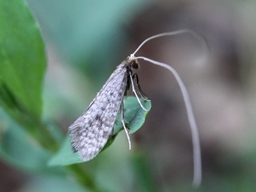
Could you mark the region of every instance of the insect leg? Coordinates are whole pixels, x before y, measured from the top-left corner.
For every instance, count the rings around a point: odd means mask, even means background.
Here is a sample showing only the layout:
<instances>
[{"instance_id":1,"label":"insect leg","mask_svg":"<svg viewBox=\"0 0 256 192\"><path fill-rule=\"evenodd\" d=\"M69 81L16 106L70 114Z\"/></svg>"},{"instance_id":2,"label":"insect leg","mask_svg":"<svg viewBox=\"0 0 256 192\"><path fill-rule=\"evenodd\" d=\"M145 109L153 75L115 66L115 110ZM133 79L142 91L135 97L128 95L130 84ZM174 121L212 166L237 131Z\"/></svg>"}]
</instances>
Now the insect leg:
<instances>
[{"instance_id":1,"label":"insect leg","mask_svg":"<svg viewBox=\"0 0 256 192\"><path fill-rule=\"evenodd\" d=\"M145 109L143 105L142 105L140 100L136 92L133 81L131 72L129 72L130 82L131 82L132 90L136 97L140 105L144 111L150 111L146 109Z\"/></svg>"},{"instance_id":2,"label":"insect leg","mask_svg":"<svg viewBox=\"0 0 256 192\"><path fill-rule=\"evenodd\" d=\"M120 111L121 121L127 137L129 148L130 151L131 149L131 143L128 131L125 124L124 113L124 105L122 101L120 108Z\"/></svg>"},{"instance_id":3,"label":"insect leg","mask_svg":"<svg viewBox=\"0 0 256 192\"><path fill-rule=\"evenodd\" d=\"M139 83L139 78L137 74L136 73L132 75L132 78L135 79L137 87L138 87L138 92L143 99L147 101L150 101L147 97L145 93L143 92Z\"/></svg>"}]
</instances>

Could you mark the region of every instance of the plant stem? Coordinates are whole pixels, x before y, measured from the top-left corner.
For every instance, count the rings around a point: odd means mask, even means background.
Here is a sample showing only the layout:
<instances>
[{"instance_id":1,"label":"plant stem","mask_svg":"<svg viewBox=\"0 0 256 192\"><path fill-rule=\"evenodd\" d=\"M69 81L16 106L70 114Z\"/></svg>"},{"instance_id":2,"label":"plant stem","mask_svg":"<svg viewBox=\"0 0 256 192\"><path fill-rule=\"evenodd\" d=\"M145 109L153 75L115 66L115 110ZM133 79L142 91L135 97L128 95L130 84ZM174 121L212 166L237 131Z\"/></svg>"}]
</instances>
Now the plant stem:
<instances>
[{"instance_id":1,"label":"plant stem","mask_svg":"<svg viewBox=\"0 0 256 192\"><path fill-rule=\"evenodd\" d=\"M99 192L103 190L100 190L98 186L97 186L92 178L92 176L85 171L81 164L73 164L66 167L72 172L72 173L76 179L76 181L80 183L83 186L89 189L94 192Z\"/></svg>"}]
</instances>

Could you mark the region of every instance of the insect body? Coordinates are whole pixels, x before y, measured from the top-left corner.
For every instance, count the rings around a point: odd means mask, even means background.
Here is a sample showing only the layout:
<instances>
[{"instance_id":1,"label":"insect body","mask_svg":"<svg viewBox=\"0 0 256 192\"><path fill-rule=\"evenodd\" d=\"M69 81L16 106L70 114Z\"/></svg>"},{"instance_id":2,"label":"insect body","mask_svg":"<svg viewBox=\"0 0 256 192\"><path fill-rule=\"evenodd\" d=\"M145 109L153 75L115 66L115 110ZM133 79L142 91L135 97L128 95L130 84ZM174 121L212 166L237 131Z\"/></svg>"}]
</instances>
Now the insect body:
<instances>
[{"instance_id":1,"label":"insect body","mask_svg":"<svg viewBox=\"0 0 256 192\"><path fill-rule=\"evenodd\" d=\"M95 157L101 150L105 145L111 135L113 131L114 124L119 110L121 114L121 119L129 141L129 147L130 143L129 137L125 126L123 114L123 99L125 95L131 84L133 85L132 73L133 69L138 69L139 65L136 59L129 57L121 63L111 75L107 81L86 110L69 128L69 133L73 150L74 152L78 152L81 158L85 161L87 161Z\"/></svg>"}]
</instances>

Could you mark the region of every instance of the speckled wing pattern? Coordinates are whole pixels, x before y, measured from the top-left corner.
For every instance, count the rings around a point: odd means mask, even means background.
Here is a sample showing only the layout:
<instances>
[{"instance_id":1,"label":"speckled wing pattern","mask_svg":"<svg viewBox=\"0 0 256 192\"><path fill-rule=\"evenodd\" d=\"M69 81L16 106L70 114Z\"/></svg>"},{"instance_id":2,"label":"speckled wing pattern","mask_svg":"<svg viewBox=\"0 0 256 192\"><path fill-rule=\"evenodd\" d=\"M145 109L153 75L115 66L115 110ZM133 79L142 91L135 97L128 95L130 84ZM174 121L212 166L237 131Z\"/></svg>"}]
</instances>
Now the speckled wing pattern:
<instances>
[{"instance_id":1,"label":"speckled wing pattern","mask_svg":"<svg viewBox=\"0 0 256 192\"><path fill-rule=\"evenodd\" d=\"M127 88L127 82L128 78L127 65L126 61L123 61L116 69L111 75L107 81L86 110L69 128L69 134L72 146L74 152L78 152L81 158L85 161L87 161L95 157L101 150L105 145L108 139L113 131L113 127L125 93Z\"/></svg>"}]
</instances>

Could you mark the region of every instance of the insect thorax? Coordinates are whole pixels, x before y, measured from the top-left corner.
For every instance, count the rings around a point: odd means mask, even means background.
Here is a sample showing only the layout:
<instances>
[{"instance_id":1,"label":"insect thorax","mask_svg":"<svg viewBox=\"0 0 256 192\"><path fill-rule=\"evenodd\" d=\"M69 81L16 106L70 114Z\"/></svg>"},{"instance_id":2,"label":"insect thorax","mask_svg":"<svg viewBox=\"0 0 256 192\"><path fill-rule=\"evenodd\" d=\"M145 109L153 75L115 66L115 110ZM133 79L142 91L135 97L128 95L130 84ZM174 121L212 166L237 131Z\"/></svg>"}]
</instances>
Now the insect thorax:
<instances>
[{"instance_id":1,"label":"insect thorax","mask_svg":"<svg viewBox=\"0 0 256 192\"><path fill-rule=\"evenodd\" d=\"M140 65L137 59L132 56L128 56L125 61L126 62L126 66L128 69L129 70L138 70L140 67Z\"/></svg>"}]
</instances>

